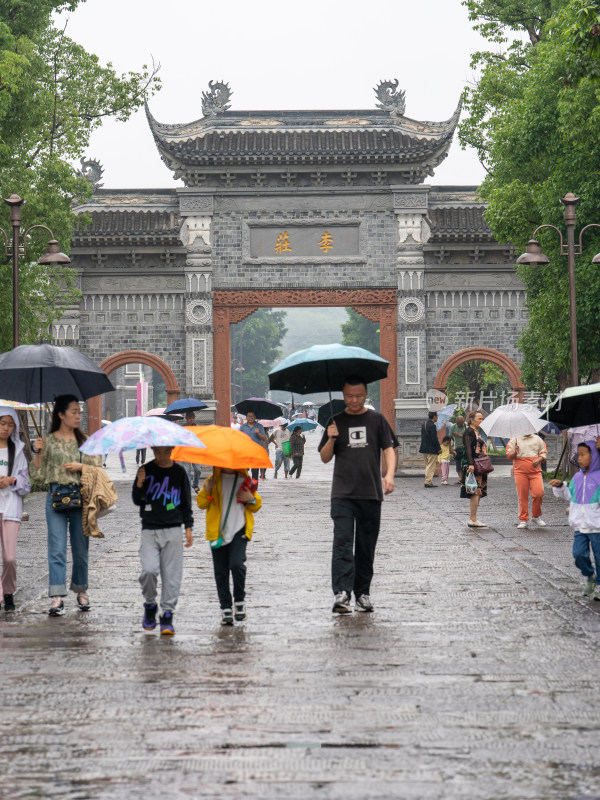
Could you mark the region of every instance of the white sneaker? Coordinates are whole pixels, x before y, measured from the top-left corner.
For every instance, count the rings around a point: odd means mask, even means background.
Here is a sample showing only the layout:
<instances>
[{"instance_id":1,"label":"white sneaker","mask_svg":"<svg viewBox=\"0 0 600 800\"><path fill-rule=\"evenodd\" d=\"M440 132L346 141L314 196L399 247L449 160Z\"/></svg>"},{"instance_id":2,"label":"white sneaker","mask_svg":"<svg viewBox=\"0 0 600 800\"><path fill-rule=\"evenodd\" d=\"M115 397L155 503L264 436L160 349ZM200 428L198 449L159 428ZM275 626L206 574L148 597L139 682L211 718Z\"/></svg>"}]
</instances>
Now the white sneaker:
<instances>
[{"instance_id":1,"label":"white sneaker","mask_svg":"<svg viewBox=\"0 0 600 800\"><path fill-rule=\"evenodd\" d=\"M442 485L448 485L448 481L442 481Z\"/></svg>"},{"instance_id":2,"label":"white sneaker","mask_svg":"<svg viewBox=\"0 0 600 800\"><path fill-rule=\"evenodd\" d=\"M355 603L356 610L364 612L370 612L374 611L374 607L370 599L369 595L363 594L356 598Z\"/></svg>"},{"instance_id":3,"label":"white sneaker","mask_svg":"<svg viewBox=\"0 0 600 800\"><path fill-rule=\"evenodd\" d=\"M540 517L532 517L532 519L533 523L539 527L547 527L547 523Z\"/></svg>"},{"instance_id":4,"label":"white sneaker","mask_svg":"<svg viewBox=\"0 0 600 800\"><path fill-rule=\"evenodd\" d=\"M516 526L518 530L519 529L525 529L529 526L528 525L527 521L520 521L518 525Z\"/></svg>"},{"instance_id":5,"label":"white sneaker","mask_svg":"<svg viewBox=\"0 0 600 800\"><path fill-rule=\"evenodd\" d=\"M596 580L595 575L587 578L586 583L583 590L583 596L589 596L593 595L596 590Z\"/></svg>"},{"instance_id":6,"label":"white sneaker","mask_svg":"<svg viewBox=\"0 0 600 800\"><path fill-rule=\"evenodd\" d=\"M349 593L345 591L341 591L335 595L334 604L332 609L332 613L347 614L351 613L350 601L350 597Z\"/></svg>"}]
</instances>

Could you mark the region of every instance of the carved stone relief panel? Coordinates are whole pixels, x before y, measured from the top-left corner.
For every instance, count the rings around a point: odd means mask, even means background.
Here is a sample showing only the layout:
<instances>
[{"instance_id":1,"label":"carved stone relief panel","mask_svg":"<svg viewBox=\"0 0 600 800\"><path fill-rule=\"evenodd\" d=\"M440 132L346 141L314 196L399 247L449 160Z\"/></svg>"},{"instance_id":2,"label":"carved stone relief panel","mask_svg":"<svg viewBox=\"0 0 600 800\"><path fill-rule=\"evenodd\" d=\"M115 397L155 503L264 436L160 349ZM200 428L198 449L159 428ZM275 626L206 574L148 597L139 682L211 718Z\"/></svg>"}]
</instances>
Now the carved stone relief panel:
<instances>
[{"instance_id":1,"label":"carved stone relief panel","mask_svg":"<svg viewBox=\"0 0 600 800\"><path fill-rule=\"evenodd\" d=\"M425 219L423 214L414 212L416 213L402 213L397 215L398 223L399 244L403 244L407 242L412 242L422 244L429 240L431 233L430 227Z\"/></svg>"},{"instance_id":2,"label":"carved stone relief panel","mask_svg":"<svg viewBox=\"0 0 600 800\"><path fill-rule=\"evenodd\" d=\"M192 342L192 383L194 387L206 387L208 382L207 365L207 339L203 337L199 338L194 338Z\"/></svg>"},{"instance_id":3,"label":"carved stone relief panel","mask_svg":"<svg viewBox=\"0 0 600 800\"><path fill-rule=\"evenodd\" d=\"M404 372L405 384L410 385L416 385L420 384L420 336L404 336L404 343L405 368Z\"/></svg>"},{"instance_id":4,"label":"carved stone relief panel","mask_svg":"<svg viewBox=\"0 0 600 800\"><path fill-rule=\"evenodd\" d=\"M183 221L180 231L180 238L184 246L191 247L195 247L199 245L203 245L207 247L211 246L211 216L187 216Z\"/></svg>"},{"instance_id":5,"label":"carved stone relief panel","mask_svg":"<svg viewBox=\"0 0 600 800\"><path fill-rule=\"evenodd\" d=\"M203 212L212 214L214 209L214 200L212 195L198 196L190 196L182 194L180 197L180 210L183 212Z\"/></svg>"},{"instance_id":6,"label":"carved stone relief panel","mask_svg":"<svg viewBox=\"0 0 600 800\"><path fill-rule=\"evenodd\" d=\"M186 306L186 317L189 322L195 324L206 324L210 322L212 318L212 305L209 300L197 298L189 301Z\"/></svg>"},{"instance_id":7,"label":"carved stone relief panel","mask_svg":"<svg viewBox=\"0 0 600 800\"><path fill-rule=\"evenodd\" d=\"M398 311L400 318L406 322L411 323L419 321L425 316L425 306L421 299L414 297L405 297L400 301Z\"/></svg>"},{"instance_id":8,"label":"carved stone relief panel","mask_svg":"<svg viewBox=\"0 0 600 800\"><path fill-rule=\"evenodd\" d=\"M143 275L123 275L113 276L109 275L94 277L84 275L82 291L87 294L100 292L107 293L165 292L170 291L184 291L185 287L183 274L170 276L162 275Z\"/></svg>"}]
</instances>

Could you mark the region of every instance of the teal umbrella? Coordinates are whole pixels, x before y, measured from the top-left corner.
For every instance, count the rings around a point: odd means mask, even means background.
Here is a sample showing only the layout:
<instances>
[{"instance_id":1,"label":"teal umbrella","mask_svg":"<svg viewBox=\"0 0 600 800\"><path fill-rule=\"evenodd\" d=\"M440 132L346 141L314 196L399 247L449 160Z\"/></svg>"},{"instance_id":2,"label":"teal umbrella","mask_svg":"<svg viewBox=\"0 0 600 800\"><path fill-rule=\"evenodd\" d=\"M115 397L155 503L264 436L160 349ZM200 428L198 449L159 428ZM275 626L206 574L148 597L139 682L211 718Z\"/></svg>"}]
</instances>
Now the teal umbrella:
<instances>
[{"instance_id":1,"label":"teal umbrella","mask_svg":"<svg viewBox=\"0 0 600 800\"><path fill-rule=\"evenodd\" d=\"M318 427L318 422L304 418L302 418L297 420L293 420L289 425L289 429L293 432L297 427L300 427L301 431L304 432L313 430Z\"/></svg>"},{"instance_id":2,"label":"teal umbrella","mask_svg":"<svg viewBox=\"0 0 600 800\"><path fill-rule=\"evenodd\" d=\"M333 343L335 344L316 345L294 353L287 357L269 372L269 384L271 390L280 390L303 394L316 392L341 390L349 377L358 376L367 384L387 377L389 362L363 348Z\"/></svg>"}]
</instances>

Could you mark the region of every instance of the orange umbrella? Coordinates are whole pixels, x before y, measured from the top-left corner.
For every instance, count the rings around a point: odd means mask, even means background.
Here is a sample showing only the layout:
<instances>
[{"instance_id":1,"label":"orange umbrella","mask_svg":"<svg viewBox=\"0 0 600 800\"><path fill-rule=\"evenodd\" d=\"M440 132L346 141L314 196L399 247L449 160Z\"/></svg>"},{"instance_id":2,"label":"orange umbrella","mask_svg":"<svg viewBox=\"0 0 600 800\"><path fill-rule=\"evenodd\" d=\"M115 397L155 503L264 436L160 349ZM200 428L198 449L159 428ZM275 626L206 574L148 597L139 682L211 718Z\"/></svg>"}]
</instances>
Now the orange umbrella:
<instances>
[{"instance_id":1,"label":"orange umbrella","mask_svg":"<svg viewBox=\"0 0 600 800\"><path fill-rule=\"evenodd\" d=\"M254 442L248 435L232 428L215 425L191 426L187 428L201 440L205 448L184 447L180 446L173 449L171 456L172 460L209 465L230 469L261 468L274 467L265 448Z\"/></svg>"}]
</instances>

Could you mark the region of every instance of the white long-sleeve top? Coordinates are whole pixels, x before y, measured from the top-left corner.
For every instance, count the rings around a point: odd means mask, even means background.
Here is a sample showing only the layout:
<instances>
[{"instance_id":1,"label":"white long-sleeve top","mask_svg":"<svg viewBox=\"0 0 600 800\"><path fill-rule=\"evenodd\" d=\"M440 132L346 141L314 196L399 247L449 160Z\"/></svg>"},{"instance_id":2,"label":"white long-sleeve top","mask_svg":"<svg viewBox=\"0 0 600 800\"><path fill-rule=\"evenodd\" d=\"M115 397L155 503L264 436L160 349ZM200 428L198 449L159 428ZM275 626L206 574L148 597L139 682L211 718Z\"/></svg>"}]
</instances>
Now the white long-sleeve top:
<instances>
[{"instance_id":1,"label":"white long-sleeve top","mask_svg":"<svg viewBox=\"0 0 600 800\"><path fill-rule=\"evenodd\" d=\"M569 525L576 531L587 534L592 533L600 533L600 502L578 503L574 502L574 494L575 490L573 480L570 485L564 483L559 487L552 487L553 493L556 497L563 499L570 502L569 513ZM585 483L586 477L584 473L583 479Z\"/></svg>"}]
</instances>

